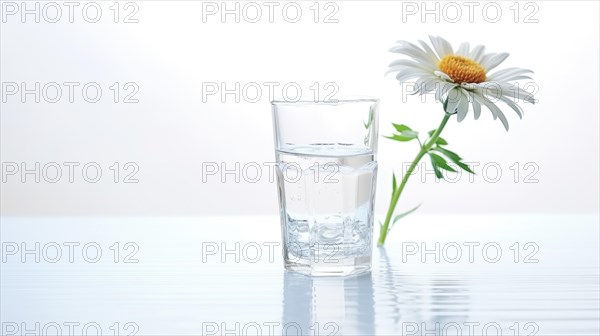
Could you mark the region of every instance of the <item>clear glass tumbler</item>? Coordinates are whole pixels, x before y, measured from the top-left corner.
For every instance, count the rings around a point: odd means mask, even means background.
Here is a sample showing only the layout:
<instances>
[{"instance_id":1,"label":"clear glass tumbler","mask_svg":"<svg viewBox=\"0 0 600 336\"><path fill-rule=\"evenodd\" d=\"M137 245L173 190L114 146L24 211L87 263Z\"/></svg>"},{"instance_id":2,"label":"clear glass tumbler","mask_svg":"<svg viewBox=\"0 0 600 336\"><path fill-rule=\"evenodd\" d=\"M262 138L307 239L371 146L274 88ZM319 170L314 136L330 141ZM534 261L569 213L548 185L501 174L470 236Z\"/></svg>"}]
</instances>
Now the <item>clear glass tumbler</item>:
<instances>
[{"instance_id":1,"label":"clear glass tumbler","mask_svg":"<svg viewBox=\"0 0 600 336\"><path fill-rule=\"evenodd\" d=\"M373 215L377 168L376 155L378 135L378 98L357 98L326 101L301 100L296 102L272 101L279 199L285 268L302 274L319 276L346 275L368 272L371 266L373 227Z\"/></svg>"}]
</instances>

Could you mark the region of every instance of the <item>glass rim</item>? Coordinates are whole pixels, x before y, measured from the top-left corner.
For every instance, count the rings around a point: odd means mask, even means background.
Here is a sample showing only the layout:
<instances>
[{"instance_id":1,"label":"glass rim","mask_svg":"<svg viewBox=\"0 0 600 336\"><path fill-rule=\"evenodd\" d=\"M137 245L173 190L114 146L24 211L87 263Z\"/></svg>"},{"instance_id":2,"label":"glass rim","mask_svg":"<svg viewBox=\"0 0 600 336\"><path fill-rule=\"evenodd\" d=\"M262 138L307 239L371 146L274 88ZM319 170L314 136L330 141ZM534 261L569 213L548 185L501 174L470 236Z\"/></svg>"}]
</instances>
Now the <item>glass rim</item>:
<instances>
[{"instance_id":1,"label":"glass rim","mask_svg":"<svg viewBox=\"0 0 600 336\"><path fill-rule=\"evenodd\" d=\"M379 103L381 99L370 96L364 96L348 96L336 97L329 99L317 99L305 97L302 97L296 100L292 100L279 97L272 100L270 105L297 104L316 104L333 105L343 103L353 103L364 102Z\"/></svg>"}]
</instances>

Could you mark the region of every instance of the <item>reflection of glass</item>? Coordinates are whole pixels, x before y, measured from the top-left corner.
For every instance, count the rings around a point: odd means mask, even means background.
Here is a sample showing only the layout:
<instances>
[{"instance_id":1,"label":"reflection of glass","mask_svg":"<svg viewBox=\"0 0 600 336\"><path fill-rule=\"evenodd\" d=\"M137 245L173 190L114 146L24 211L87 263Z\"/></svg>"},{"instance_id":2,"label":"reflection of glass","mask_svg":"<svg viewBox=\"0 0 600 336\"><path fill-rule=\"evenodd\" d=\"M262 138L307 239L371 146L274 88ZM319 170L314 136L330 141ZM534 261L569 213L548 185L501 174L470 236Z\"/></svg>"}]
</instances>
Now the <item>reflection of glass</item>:
<instances>
[{"instance_id":1,"label":"reflection of glass","mask_svg":"<svg viewBox=\"0 0 600 336\"><path fill-rule=\"evenodd\" d=\"M471 314L470 307L472 298L469 285L458 276L451 274L406 273L403 268L406 264L390 262L385 249L380 248L375 251L380 255L375 261L377 272L354 277L339 278L335 277L307 277L291 272L285 272L284 279L283 322L284 334L331 335L455 335L451 333L458 327L464 336L468 334L468 322ZM390 251L390 255L399 255L394 252Z\"/></svg>"},{"instance_id":2,"label":"reflection of glass","mask_svg":"<svg viewBox=\"0 0 600 336\"><path fill-rule=\"evenodd\" d=\"M373 225L373 209L377 163L375 159L377 144L377 115L378 99L351 99L320 102L306 101L293 102L273 101L273 112L280 212L284 246L284 262L287 269L310 275L341 275L356 274L370 270L371 264Z\"/></svg>"},{"instance_id":3,"label":"reflection of glass","mask_svg":"<svg viewBox=\"0 0 600 336\"><path fill-rule=\"evenodd\" d=\"M293 335L299 330L304 335L375 335L374 316L374 294L372 278L370 274L347 278L310 278L290 272L285 272L284 279L283 328Z\"/></svg>"}]
</instances>

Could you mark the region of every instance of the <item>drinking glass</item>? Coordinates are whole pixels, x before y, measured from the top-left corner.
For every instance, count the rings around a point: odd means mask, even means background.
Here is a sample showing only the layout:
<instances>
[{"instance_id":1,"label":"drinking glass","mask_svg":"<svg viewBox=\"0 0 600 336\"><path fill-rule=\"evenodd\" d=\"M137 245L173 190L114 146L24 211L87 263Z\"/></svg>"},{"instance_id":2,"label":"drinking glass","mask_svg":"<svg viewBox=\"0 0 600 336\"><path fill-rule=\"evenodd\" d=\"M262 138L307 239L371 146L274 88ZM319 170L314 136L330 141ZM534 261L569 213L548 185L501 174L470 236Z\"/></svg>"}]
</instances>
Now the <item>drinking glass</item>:
<instances>
[{"instance_id":1,"label":"drinking glass","mask_svg":"<svg viewBox=\"0 0 600 336\"><path fill-rule=\"evenodd\" d=\"M272 101L279 203L283 244L284 263L286 269L307 275L328 276L357 274L370 271L371 265L373 226L373 214L377 167L376 154L378 135L378 99L365 97L320 101L308 100L290 101L276 100Z\"/></svg>"}]
</instances>

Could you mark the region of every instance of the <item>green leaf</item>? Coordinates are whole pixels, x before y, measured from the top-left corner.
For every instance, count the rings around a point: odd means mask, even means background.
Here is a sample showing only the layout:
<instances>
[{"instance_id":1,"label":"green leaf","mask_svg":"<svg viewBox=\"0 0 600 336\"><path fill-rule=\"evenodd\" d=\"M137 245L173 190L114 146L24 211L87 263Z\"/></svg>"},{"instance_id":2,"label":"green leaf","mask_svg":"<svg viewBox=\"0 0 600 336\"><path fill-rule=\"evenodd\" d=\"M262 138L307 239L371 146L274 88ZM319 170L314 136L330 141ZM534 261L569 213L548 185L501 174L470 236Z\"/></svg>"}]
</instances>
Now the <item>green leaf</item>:
<instances>
[{"instance_id":1,"label":"green leaf","mask_svg":"<svg viewBox=\"0 0 600 336\"><path fill-rule=\"evenodd\" d=\"M432 148L432 150L434 150L438 151L446 156L451 160L456 163L456 161L461 161L462 159L459 155L447 149L439 147Z\"/></svg>"},{"instance_id":2,"label":"green leaf","mask_svg":"<svg viewBox=\"0 0 600 336\"><path fill-rule=\"evenodd\" d=\"M403 213L399 214L393 218L392 224L394 224L399 220L404 217L405 217L410 214L417 210L422 204L421 202L420 204L415 207L414 208Z\"/></svg>"},{"instance_id":3,"label":"green leaf","mask_svg":"<svg viewBox=\"0 0 600 336\"><path fill-rule=\"evenodd\" d=\"M410 141L416 138L416 136L412 135L395 134L391 136L384 136L387 138L398 141Z\"/></svg>"},{"instance_id":4,"label":"green leaf","mask_svg":"<svg viewBox=\"0 0 600 336\"><path fill-rule=\"evenodd\" d=\"M398 133L399 132L400 133L396 135L400 137L394 140L403 141L409 141L413 139L418 137L418 132L414 131L409 127L403 124L396 124L392 123L392 124Z\"/></svg>"},{"instance_id":5,"label":"green leaf","mask_svg":"<svg viewBox=\"0 0 600 336\"><path fill-rule=\"evenodd\" d=\"M392 193L394 193L397 187L397 183L395 173L393 173L393 189Z\"/></svg>"},{"instance_id":6,"label":"green leaf","mask_svg":"<svg viewBox=\"0 0 600 336\"><path fill-rule=\"evenodd\" d=\"M442 157L436 154L429 152L429 154L431 157L433 161L438 167L448 171L455 172L457 171L446 163L448 162Z\"/></svg>"},{"instance_id":7,"label":"green leaf","mask_svg":"<svg viewBox=\"0 0 600 336\"><path fill-rule=\"evenodd\" d=\"M472 174L475 174L468 165L462 162L455 162L460 168Z\"/></svg>"},{"instance_id":8,"label":"green leaf","mask_svg":"<svg viewBox=\"0 0 600 336\"><path fill-rule=\"evenodd\" d=\"M442 173L431 155L430 156L430 157L433 169L434 169L435 174L438 179L443 179L444 177Z\"/></svg>"},{"instance_id":9,"label":"green leaf","mask_svg":"<svg viewBox=\"0 0 600 336\"><path fill-rule=\"evenodd\" d=\"M392 123L392 124L397 131L401 133L408 130L411 131L412 131L412 129L406 125L402 124L396 124Z\"/></svg>"},{"instance_id":10,"label":"green leaf","mask_svg":"<svg viewBox=\"0 0 600 336\"><path fill-rule=\"evenodd\" d=\"M444 139L440 137L438 137L437 141L436 139L436 144L441 145L448 145L448 142ZM437 131L437 129L433 129L428 132L429 137L431 138L433 134Z\"/></svg>"},{"instance_id":11,"label":"green leaf","mask_svg":"<svg viewBox=\"0 0 600 336\"><path fill-rule=\"evenodd\" d=\"M437 141L436 139L436 144L441 146L444 145L448 145L448 142L444 139L440 137L438 137Z\"/></svg>"},{"instance_id":12,"label":"green leaf","mask_svg":"<svg viewBox=\"0 0 600 336\"><path fill-rule=\"evenodd\" d=\"M436 147L431 150L433 150L437 151L443 154L447 157L458 166L462 169L472 174L475 174L470 167L466 164L462 162L462 158L457 154L449 150L440 147Z\"/></svg>"},{"instance_id":13,"label":"green leaf","mask_svg":"<svg viewBox=\"0 0 600 336\"><path fill-rule=\"evenodd\" d=\"M403 132L400 134L407 136L414 136L416 139L418 136L418 132L410 130L407 130Z\"/></svg>"}]
</instances>

